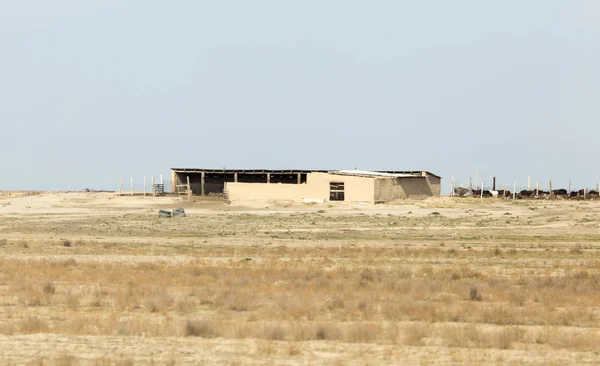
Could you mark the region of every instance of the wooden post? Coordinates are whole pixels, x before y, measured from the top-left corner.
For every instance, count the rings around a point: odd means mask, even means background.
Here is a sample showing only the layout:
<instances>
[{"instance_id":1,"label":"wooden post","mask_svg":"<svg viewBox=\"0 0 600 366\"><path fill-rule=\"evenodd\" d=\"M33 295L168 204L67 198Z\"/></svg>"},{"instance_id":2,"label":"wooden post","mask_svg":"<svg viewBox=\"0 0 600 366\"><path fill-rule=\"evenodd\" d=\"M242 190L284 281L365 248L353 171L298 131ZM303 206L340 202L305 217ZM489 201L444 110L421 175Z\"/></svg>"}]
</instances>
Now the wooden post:
<instances>
[{"instance_id":1,"label":"wooden post","mask_svg":"<svg viewBox=\"0 0 600 366\"><path fill-rule=\"evenodd\" d=\"M144 189L143 194L145 198L146 195L147 187L147 183L146 176L144 176Z\"/></svg>"},{"instance_id":2,"label":"wooden post","mask_svg":"<svg viewBox=\"0 0 600 366\"><path fill-rule=\"evenodd\" d=\"M123 180L123 179L121 175L120 178L119 192L119 196L123 195L122 194Z\"/></svg>"},{"instance_id":3,"label":"wooden post","mask_svg":"<svg viewBox=\"0 0 600 366\"><path fill-rule=\"evenodd\" d=\"M540 195L539 194L539 180L536 184L536 196Z\"/></svg>"},{"instance_id":4,"label":"wooden post","mask_svg":"<svg viewBox=\"0 0 600 366\"><path fill-rule=\"evenodd\" d=\"M265 174L267 175L267 183L270 183L270 173Z\"/></svg>"},{"instance_id":5,"label":"wooden post","mask_svg":"<svg viewBox=\"0 0 600 366\"><path fill-rule=\"evenodd\" d=\"M531 191L530 178L530 176L528 176L527 185L527 190L530 191Z\"/></svg>"},{"instance_id":6,"label":"wooden post","mask_svg":"<svg viewBox=\"0 0 600 366\"><path fill-rule=\"evenodd\" d=\"M584 200L586 200L588 195L588 188L586 187L584 191Z\"/></svg>"},{"instance_id":7,"label":"wooden post","mask_svg":"<svg viewBox=\"0 0 600 366\"><path fill-rule=\"evenodd\" d=\"M187 192L188 202L192 202L192 192L191 188L190 179L188 175L187 177Z\"/></svg>"},{"instance_id":8,"label":"wooden post","mask_svg":"<svg viewBox=\"0 0 600 366\"><path fill-rule=\"evenodd\" d=\"M236 182L237 184L238 180L238 172L235 172L234 175L234 182Z\"/></svg>"},{"instance_id":9,"label":"wooden post","mask_svg":"<svg viewBox=\"0 0 600 366\"><path fill-rule=\"evenodd\" d=\"M130 178L131 188L131 196L135 195L134 194L134 190L133 177Z\"/></svg>"},{"instance_id":10,"label":"wooden post","mask_svg":"<svg viewBox=\"0 0 600 366\"><path fill-rule=\"evenodd\" d=\"M301 184L301 173L298 173L297 176L297 184Z\"/></svg>"},{"instance_id":11,"label":"wooden post","mask_svg":"<svg viewBox=\"0 0 600 366\"><path fill-rule=\"evenodd\" d=\"M506 193L507 185L505 184L504 186L503 197L506 197Z\"/></svg>"},{"instance_id":12,"label":"wooden post","mask_svg":"<svg viewBox=\"0 0 600 366\"><path fill-rule=\"evenodd\" d=\"M496 177L493 177L493 186L492 190L495 191L496 191Z\"/></svg>"},{"instance_id":13,"label":"wooden post","mask_svg":"<svg viewBox=\"0 0 600 366\"><path fill-rule=\"evenodd\" d=\"M550 200L553 200L553 193L552 184L552 180L550 180L549 184Z\"/></svg>"},{"instance_id":14,"label":"wooden post","mask_svg":"<svg viewBox=\"0 0 600 366\"><path fill-rule=\"evenodd\" d=\"M516 200L516 182L514 182L513 187L513 200Z\"/></svg>"},{"instance_id":15,"label":"wooden post","mask_svg":"<svg viewBox=\"0 0 600 366\"><path fill-rule=\"evenodd\" d=\"M568 191L568 196L570 196L571 190L571 178L569 178Z\"/></svg>"},{"instance_id":16,"label":"wooden post","mask_svg":"<svg viewBox=\"0 0 600 366\"><path fill-rule=\"evenodd\" d=\"M151 183L152 187L151 188L153 197L154 196L156 196L156 193L154 187L155 183L155 179L153 175L151 178Z\"/></svg>"},{"instance_id":17,"label":"wooden post","mask_svg":"<svg viewBox=\"0 0 600 366\"><path fill-rule=\"evenodd\" d=\"M178 174L177 174L175 170L171 170L171 192L175 193L177 190L177 186L179 182ZM163 187L164 189L164 186Z\"/></svg>"},{"instance_id":18,"label":"wooden post","mask_svg":"<svg viewBox=\"0 0 600 366\"><path fill-rule=\"evenodd\" d=\"M455 186L454 176L452 176L451 181L451 190L450 197L453 197L454 195L454 184Z\"/></svg>"},{"instance_id":19,"label":"wooden post","mask_svg":"<svg viewBox=\"0 0 600 366\"><path fill-rule=\"evenodd\" d=\"M204 196L205 194L205 173L203 170L201 173L201 195Z\"/></svg>"},{"instance_id":20,"label":"wooden post","mask_svg":"<svg viewBox=\"0 0 600 366\"><path fill-rule=\"evenodd\" d=\"M482 183L480 195L481 197L479 198L483 199L483 193L485 182L484 180Z\"/></svg>"}]
</instances>

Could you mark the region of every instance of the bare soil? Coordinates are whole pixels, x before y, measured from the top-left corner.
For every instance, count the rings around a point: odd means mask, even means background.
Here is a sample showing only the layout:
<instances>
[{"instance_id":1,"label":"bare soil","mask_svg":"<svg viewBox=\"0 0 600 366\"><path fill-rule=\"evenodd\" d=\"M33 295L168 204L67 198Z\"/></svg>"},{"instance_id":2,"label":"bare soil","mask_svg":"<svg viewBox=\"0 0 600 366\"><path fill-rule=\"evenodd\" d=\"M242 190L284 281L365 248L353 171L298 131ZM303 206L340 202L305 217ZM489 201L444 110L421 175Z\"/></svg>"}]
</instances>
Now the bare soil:
<instances>
[{"instance_id":1,"label":"bare soil","mask_svg":"<svg viewBox=\"0 0 600 366\"><path fill-rule=\"evenodd\" d=\"M281 201L226 205L218 198L199 198L188 204L175 197L119 197L112 193L24 192L0 192L0 364L423 364L507 363L558 364L600 363L600 201L526 201L441 198L376 205L339 203L297 204ZM184 207L189 217L160 219L157 210Z\"/></svg>"}]
</instances>

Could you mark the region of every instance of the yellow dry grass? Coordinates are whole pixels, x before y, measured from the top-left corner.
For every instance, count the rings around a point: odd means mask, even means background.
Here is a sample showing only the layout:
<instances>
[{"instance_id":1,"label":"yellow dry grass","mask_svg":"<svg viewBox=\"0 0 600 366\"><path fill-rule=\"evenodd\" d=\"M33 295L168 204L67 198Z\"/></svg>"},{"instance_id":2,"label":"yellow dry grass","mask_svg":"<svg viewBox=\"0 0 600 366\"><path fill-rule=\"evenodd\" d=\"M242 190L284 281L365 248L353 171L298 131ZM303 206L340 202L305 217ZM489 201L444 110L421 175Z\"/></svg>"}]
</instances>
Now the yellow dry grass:
<instances>
[{"instance_id":1,"label":"yellow dry grass","mask_svg":"<svg viewBox=\"0 0 600 366\"><path fill-rule=\"evenodd\" d=\"M319 364L437 362L441 363L532 362L537 363L598 362L597 348L600 343L600 277L598 204L531 202L525 205L499 201L485 204L445 200L441 203L416 202L408 209L394 205L342 210L335 206L287 207L284 212L206 211L203 205L188 207L189 218L160 220L153 209L141 204L137 211L124 213L119 207L93 207L90 214L7 214L0 217L0 359L1 363L66 364L215 364L302 363Z\"/></svg>"}]
</instances>

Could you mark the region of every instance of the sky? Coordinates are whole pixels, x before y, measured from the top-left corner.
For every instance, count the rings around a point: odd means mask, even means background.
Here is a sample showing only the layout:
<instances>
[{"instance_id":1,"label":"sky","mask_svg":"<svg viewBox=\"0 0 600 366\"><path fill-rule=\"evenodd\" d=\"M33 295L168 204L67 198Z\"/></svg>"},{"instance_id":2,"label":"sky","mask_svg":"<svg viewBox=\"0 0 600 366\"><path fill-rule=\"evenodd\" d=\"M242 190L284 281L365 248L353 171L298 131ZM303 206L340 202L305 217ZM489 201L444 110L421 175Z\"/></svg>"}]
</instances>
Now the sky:
<instances>
[{"instance_id":1,"label":"sky","mask_svg":"<svg viewBox=\"0 0 600 366\"><path fill-rule=\"evenodd\" d=\"M462 183L475 176L476 166L480 182L496 176L499 184L526 186L528 177L544 186L565 187L571 177L574 188L594 187L600 179L598 148L600 105L600 2L592 0L463 1L245 0L234 1L74 0L0 0L0 189L48 190L117 189L120 176L141 182L144 176L170 176L170 167L249 169L317 169L428 170L443 177L444 190L448 192L452 176Z\"/></svg>"}]
</instances>

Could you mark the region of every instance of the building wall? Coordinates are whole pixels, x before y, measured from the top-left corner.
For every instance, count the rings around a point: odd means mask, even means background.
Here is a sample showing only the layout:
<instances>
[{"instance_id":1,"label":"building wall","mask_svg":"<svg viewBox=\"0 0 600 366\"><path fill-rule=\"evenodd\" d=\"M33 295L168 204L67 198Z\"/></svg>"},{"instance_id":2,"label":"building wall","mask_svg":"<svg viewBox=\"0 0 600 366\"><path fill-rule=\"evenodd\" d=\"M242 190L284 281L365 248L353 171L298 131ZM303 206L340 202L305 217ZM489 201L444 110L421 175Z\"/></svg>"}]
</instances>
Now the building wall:
<instances>
[{"instance_id":1,"label":"building wall","mask_svg":"<svg viewBox=\"0 0 600 366\"><path fill-rule=\"evenodd\" d=\"M256 200L260 201L275 200L288 200L300 202L309 195L308 184L293 185L295 184L272 183L240 183L228 182L224 183L229 195L229 200L233 202L238 201L247 201Z\"/></svg>"},{"instance_id":2,"label":"building wall","mask_svg":"<svg viewBox=\"0 0 600 366\"><path fill-rule=\"evenodd\" d=\"M392 201L398 199L403 199L407 197L401 184L401 178L379 178L375 180L375 191L374 195L375 199L375 202L387 202Z\"/></svg>"},{"instance_id":3,"label":"building wall","mask_svg":"<svg viewBox=\"0 0 600 366\"><path fill-rule=\"evenodd\" d=\"M311 188L310 194L318 194L318 197L306 197L309 198L323 198L328 201L330 196L330 182L344 182L344 187L345 201L354 202L374 202L375 187L374 185L375 179L367 177L348 176L325 173L310 173L307 178L307 183Z\"/></svg>"},{"instance_id":4,"label":"building wall","mask_svg":"<svg viewBox=\"0 0 600 366\"><path fill-rule=\"evenodd\" d=\"M426 176L418 177L384 178L377 178L375 181L375 202L387 202L399 199L416 199L430 197L440 197L441 182L440 178L429 175Z\"/></svg>"},{"instance_id":5,"label":"building wall","mask_svg":"<svg viewBox=\"0 0 600 366\"><path fill-rule=\"evenodd\" d=\"M436 197L440 197L441 193L441 178L439 177L434 176L430 175L427 175L427 179L428 183L430 186L432 196Z\"/></svg>"},{"instance_id":6,"label":"building wall","mask_svg":"<svg viewBox=\"0 0 600 366\"><path fill-rule=\"evenodd\" d=\"M432 188L430 183L426 177L404 177L400 179L400 183L404 197L402 198L412 198L416 199L429 197L433 196Z\"/></svg>"},{"instance_id":7,"label":"building wall","mask_svg":"<svg viewBox=\"0 0 600 366\"><path fill-rule=\"evenodd\" d=\"M309 173L305 184L250 183L226 183L230 201L259 200L291 200L300 202L304 199L313 199L329 201L330 195L330 182L344 182L344 187L345 201L350 202L374 202L374 178L347 176L337 175L325 173Z\"/></svg>"}]
</instances>

